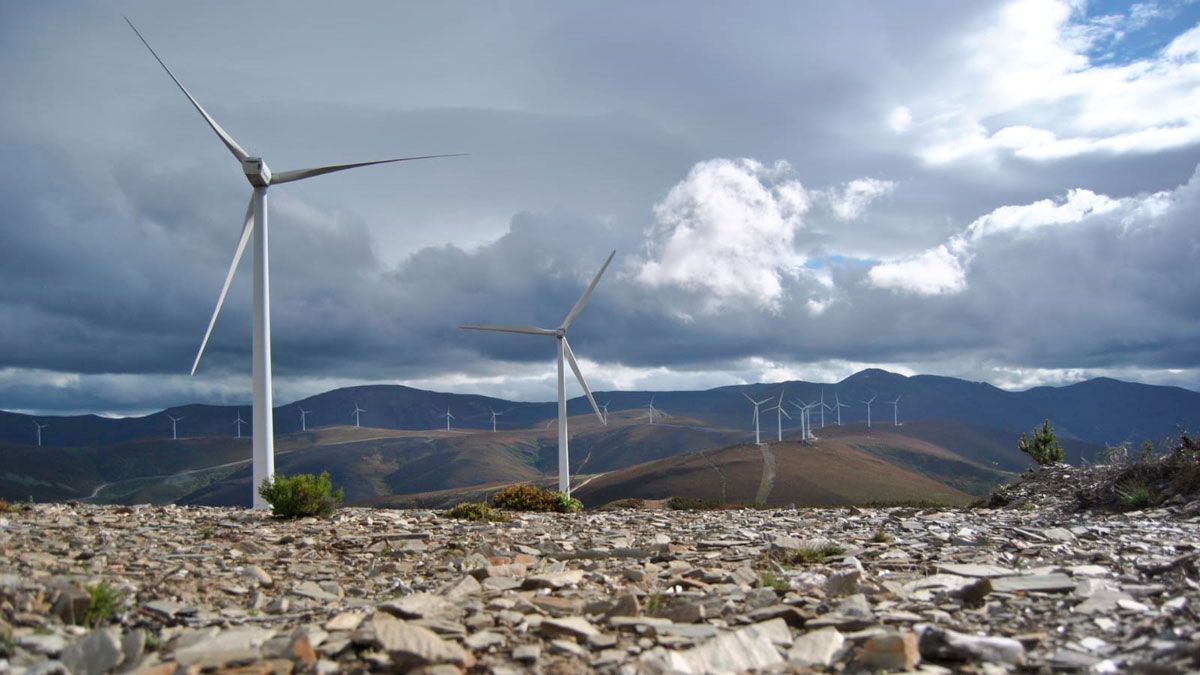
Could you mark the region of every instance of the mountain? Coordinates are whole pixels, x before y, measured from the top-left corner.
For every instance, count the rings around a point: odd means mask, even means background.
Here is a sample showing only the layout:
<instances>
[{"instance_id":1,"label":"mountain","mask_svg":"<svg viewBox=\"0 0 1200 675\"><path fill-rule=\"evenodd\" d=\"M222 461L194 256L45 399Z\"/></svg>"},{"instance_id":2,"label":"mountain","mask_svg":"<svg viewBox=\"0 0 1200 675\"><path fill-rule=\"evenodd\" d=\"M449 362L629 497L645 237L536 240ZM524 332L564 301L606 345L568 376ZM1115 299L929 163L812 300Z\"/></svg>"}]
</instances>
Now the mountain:
<instances>
[{"instance_id":1,"label":"mountain","mask_svg":"<svg viewBox=\"0 0 1200 675\"><path fill-rule=\"evenodd\" d=\"M787 399L817 400L823 395L831 406L836 395L851 407L842 409L843 423L865 422L867 409L863 401L877 395L870 411L875 424L890 424L894 413L892 403L899 395L899 420L906 423L916 421L944 421L1015 432L1027 431L1049 418L1061 436L1099 445L1161 439L1182 429L1200 428L1200 393L1180 388L1140 384L1101 378L1061 387L1039 387L1022 392L1005 391L989 384L931 375L906 376L870 368L834 384L791 382L729 386L701 391L647 392L597 392L596 399L614 412L643 416L652 397L656 407L676 416L698 420L705 426L747 430L751 410L743 395L759 399L785 392ZM366 410L360 423L373 428L403 430L435 430L444 427L443 413L450 407L458 428L491 429L491 409L504 414L498 418L499 429L521 430L555 418L554 402L516 402L481 396L430 392L399 385L373 385L337 389L275 409L276 434L289 434L300 431L300 408L313 411L308 416L308 428L349 425L355 403ZM169 437L171 427L168 415L185 418L178 424L181 437L234 436L237 412L248 421L250 407L186 405L141 417L107 418L91 415L67 417L36 417L0 411L0 443L34 444L34 419L50 425L43 433L44 446L65 447L109 445ZM582 416L590 409L584 398L570 399L568 414ZM826 411L826 422L836 417L834 411Z\"/></svg>"}]
</instances>

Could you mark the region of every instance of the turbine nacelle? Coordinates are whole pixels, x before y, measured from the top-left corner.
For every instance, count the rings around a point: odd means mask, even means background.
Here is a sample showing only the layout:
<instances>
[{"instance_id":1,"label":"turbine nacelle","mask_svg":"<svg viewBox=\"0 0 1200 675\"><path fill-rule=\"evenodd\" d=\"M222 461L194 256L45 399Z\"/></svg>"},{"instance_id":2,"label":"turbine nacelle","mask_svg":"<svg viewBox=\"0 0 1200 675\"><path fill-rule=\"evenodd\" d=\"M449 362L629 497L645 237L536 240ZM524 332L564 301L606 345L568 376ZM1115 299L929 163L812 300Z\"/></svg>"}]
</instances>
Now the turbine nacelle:
<instances>
[{"instance_id":1,"label":"turbine nacelle","mask_svg":"<svg viewBox=\"0 0 1200 675\"><path fill-rule=\"evenodd\" d=\"M243 171L251 185L255 187L267 187L271 184L272 174L266 162L261 157L248 157L240 163L242 163Z\"/></svg>"}]
</instances>

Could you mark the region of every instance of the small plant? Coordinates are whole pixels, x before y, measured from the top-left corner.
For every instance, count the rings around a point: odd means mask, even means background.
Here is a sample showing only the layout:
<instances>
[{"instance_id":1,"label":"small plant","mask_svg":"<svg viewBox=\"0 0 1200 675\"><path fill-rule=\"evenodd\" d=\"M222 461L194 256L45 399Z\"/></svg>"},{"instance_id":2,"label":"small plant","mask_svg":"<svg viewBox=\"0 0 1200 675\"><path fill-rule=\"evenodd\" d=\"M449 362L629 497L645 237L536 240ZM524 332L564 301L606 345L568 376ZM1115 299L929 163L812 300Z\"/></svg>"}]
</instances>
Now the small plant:
<instances>
[{"instance_id":1,"label":"small plant","mask_svg":"<svg viewBox=\"0 0 1200 675\"><path fill-rule=\"evenodd\" d=\"M516 511L573 513L583 509L583 504L579 500L569 497L564 493L545 489L529 484L518 484L506 487L493 495L490 500L491 507Z\"/></svg>"},{"instance_id":2,"label":"small plant","mask_svg":"<svg viewBox=\"0 0 1200 675\"><path fill-rule=\"evenodd\" d=\"M1145 481L1132 478L1121 485L1114 488L1120 508L1124 510L1137 510L1153 506L1155 494Z\"/></svg>"},{"instance_id":3,"label":"small plant","mask_svg":"<svg viewBox=\"0 0 1200 675\"><path fill-rule=\"evenodd\" d=\"M725 506L714 500L693 497L679 496L675 496L668 501L667 507L672 510L721 510Z\"/></svg>"},{"instance_id":4,"label":"small plant","mask_svg":"<svg viewBox=\"0 0 1200 675\"><path fill-rule=\"evenodd\" d=\"M161 643L161 639L158 634L147 630L144 634L144 649L147 651L157 651L159 648Z\"/></svg>"},{"instance_id":5,"label":"small plant","mask_svg":"<svg viewBox=\"0 0 1200 675\"><path fill-rule=\"evenodd\" d=\"M94 628L102 625L117 617L121 611L124 600L123 594L104 580L85 588L90 598L89 605L82 618L82 624Z\"/></svg>"},{"instance_id":6,"label":"small plant","mask_svg":"<svg viewBox=\"0 0 1200 675\"><path fill-rule=\"evenodd\" d=\"M15 640L11 632L6 630L0 633L0 657L8 658L14 655L16 646Z\"/></svg>"},{"instance_id":7,"label":"small plant","mask_svg":"<svg viewBox=\"0 0 1200 675\"><path fill-rule=\"evenodd\" d=\"M277 517L292 518L311 516L327 517L332 515L344 497L344 491L340 488L334 492L330 474L326 471L317 476L310 474L299 474L292 476L277 475L272 479L264 480L259 489L259 494L272 506L272 514Z\"/></svg>"},{"instance_id":8,"label":"small plant","mask_svg":"<svg viewBox=\"0 0 1200 675\"><path fill-rule=\"evenodd\" d=\"M1020 451L1031 456L1033 460L1042 466L1046 466L1065 461L1065 453L1055 434L1047 418L1040 429L1034 429L1031 436L1022 434L1018 441L1018 447Z\"/></svg>"},{"instance_id":9,"label":"small plant","mask_svg":"<svg viewBox=\"0 0 1200 675\"><path fill-rule=\"evenodd\" d=\"M830 543L803 546L798 549L779 549L773 554L780 562L787 565L810 564L815 564L823 562L828 558L844 554L847 550L842 546Z\"/></svg>"},{"instance_id":10,"label":"small plant","mask_svg":"<svg viewBox=\"0 0 1200 675\"><path fill-rule=\"evenodd\" d=\"M217 531L215 525L209 524L205 524L198 528L197 533L202 539L209 539L215 536Z\"/></svg>"},{"instance_id":11,"label":"small plant","mask_svg":"<svg viewBox=\"0 0 1200 675\"><path fill-rule=\"evenodd\" d=\"M773 590L780 594L785 593L791 588L788 582L779 578L772 572L767 571L761 574L760 579L760 583L763 588L768 588Z\"/></svg>"},{"instance_id":12,"label":"small plant","mask_svg":"<svg viewBox=\"0 0 1200 675\"><path fill-rule=\"evenodd\" d=\"M646 603L645 610L647 614L654 615L661 611L664 605L664 594L656 592L649 596Z\"/></svg>"},{"instance_id":13,"label":"small plant","mask_svg":"<svg viewBox=\"0 0 1200 675\"><path fill-rule=\"evenodd\" d=\"M505 522L507 518L482 502L463 502L443 512L443 516L448 518L472 521Z\"/></svg>"},{"instance_id":14,"label":"small plant","mask_svg":"<svg viewBox=\"0 0 1200 675\"><path fill-rule=\"evenodd\" d=\"M870 540L872 543L883 544L889 544L894 541L894 537L889 533L882 529L880 529L875 531Z\"/></svg>"},{"instance_id":15,"label":"small plant","mask_svg":"<svg viewBox=\"0 0 1200 675\"><path fill-rule=\"evenodd\" d=\"M0 513L20 513L28 509L30 507L17 503L10 503L0 497Z\"/></svg>"},{"instance_id":16,"label":"small plant","mask_svg":"<svg viewBox=\"0 0 1200 675\"><path fill-rule=\"evenodd\" d=\"M561 492L556 492L555 497L556 501L555 506L555 510L560 513L575 513L583 510L583 503L578 499L570 497L565 493Z\"/></svg>"}]
</instances>

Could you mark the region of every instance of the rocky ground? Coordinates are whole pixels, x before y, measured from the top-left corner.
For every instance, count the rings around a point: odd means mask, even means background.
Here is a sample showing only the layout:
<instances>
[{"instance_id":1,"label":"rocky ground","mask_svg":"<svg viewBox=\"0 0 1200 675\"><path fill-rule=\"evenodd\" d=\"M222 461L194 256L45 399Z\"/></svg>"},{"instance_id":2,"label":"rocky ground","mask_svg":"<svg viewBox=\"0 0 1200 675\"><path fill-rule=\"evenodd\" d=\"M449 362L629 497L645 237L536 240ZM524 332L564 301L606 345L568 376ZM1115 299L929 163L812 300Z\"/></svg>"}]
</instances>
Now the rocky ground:
<instances>
[{"instance_id":1,"label":"rocky ground","mask_svg":"<svg viewBox=\"0 0 1200 675\"><path fill-rule=\"evenodd\" d=\"M1200 671L1200 509L1195 502L1118 515L1070 513L1067 499L1046 498L1016 508L967 510L853 509L698 511L633 510L517 515L508 523L474 523L447 519L434 512L343 509L330 520L275 521L265 514L235 509L40 504L0 515L0 673L200 672L219 669L245 673L362 671L487 672L765 672L848 671L990 672L1064 670L1167 673Z\"/></svg>"}]
</instances>

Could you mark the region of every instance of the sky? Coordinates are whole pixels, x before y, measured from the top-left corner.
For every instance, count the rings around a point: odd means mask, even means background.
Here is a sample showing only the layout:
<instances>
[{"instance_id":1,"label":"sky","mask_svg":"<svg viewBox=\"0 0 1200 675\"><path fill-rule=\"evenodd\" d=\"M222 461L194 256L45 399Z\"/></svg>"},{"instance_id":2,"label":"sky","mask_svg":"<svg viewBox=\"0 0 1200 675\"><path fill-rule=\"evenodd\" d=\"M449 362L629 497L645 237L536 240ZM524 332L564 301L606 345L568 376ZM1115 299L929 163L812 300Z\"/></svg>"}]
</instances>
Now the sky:
<instances>
[{"instance_id":1,"label":"sky","mask_svg":"<svg viewBox=\"0 0 1200 675\"><path fill-rule=\"evenodd\" d=\"M119 2L0 3L0 408L46 414L134 414L186 403L244 403L250 399L250 256L246 255L198 372L188 374L239 237L249 187L237 164L126 25L126 14L190 91L244 148L281 170L339 162L462 151L466 156L364 168L271 188L270 216L274 386L279 404L341 386L383 382L525 400L554 398L554 343L548 338L461 331L460 323L558 325L610 251L618 253L569 337L592 389L688 389L791 379L833 382L865 367L962 377L1016 390L1101 376L1200 389L1200 2L1176 0L1131 3L1035 0L802 3L589 3L357 2Z\"/></svg>"}]
</instances>

